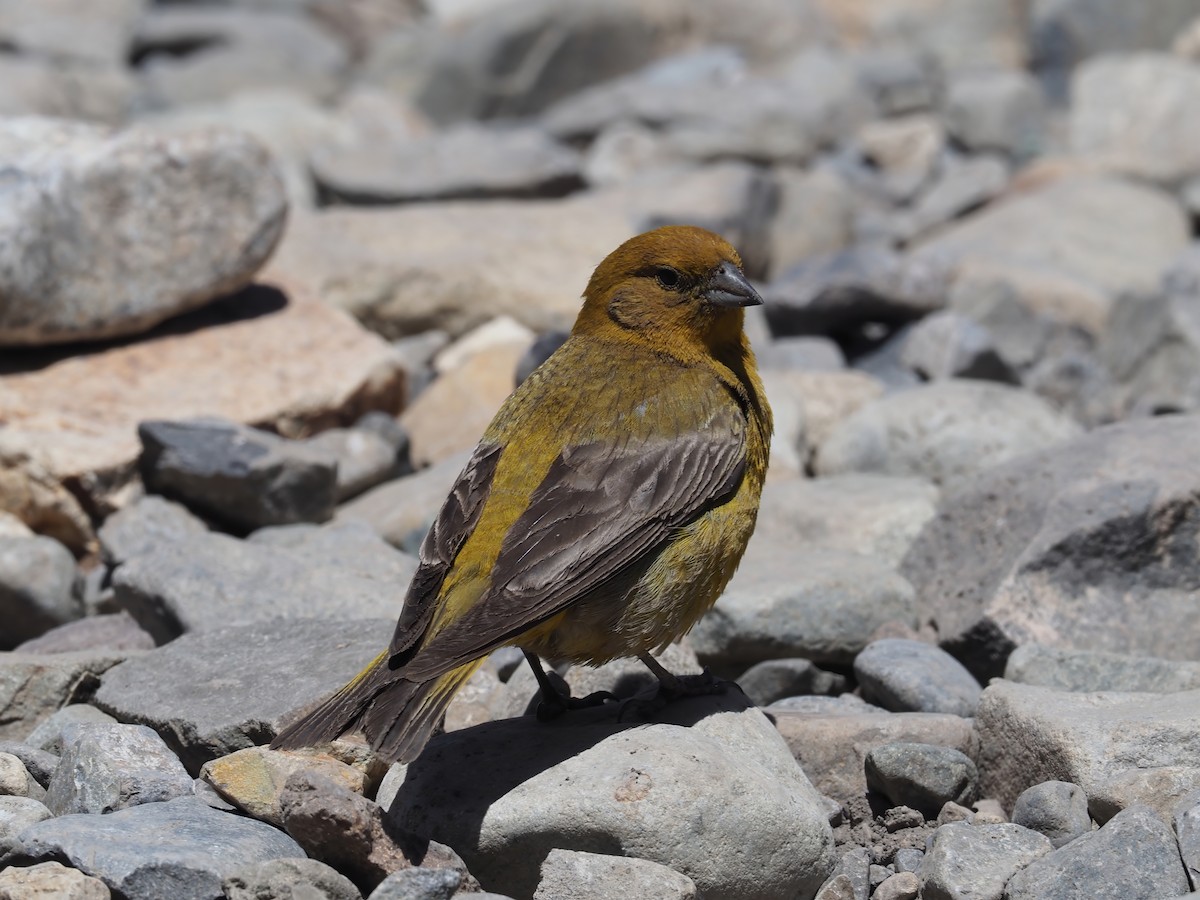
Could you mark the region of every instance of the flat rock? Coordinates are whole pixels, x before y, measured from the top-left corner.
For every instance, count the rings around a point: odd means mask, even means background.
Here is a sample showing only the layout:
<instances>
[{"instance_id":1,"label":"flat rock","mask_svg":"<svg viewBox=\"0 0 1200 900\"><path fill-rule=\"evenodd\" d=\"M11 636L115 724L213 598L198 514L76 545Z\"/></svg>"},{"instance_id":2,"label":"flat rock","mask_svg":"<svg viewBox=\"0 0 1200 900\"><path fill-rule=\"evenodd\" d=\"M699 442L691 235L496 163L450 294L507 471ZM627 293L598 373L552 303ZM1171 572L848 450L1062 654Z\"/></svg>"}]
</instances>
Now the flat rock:
<instances>
[{"instance_id":1,"label":"flat rock","mask_svg":"<svg viewBox=\"0 0 1200 900\"><path fill-rule=\"evenodd\" d=\"M662 865L643 859L559 849L552 849L542 864L540 880L534 894L534 900L622 900L631 896L654 897L663 900L695 900L700 897L691 879Z\"/></svg>"},{"instance_id":2,"label":"flat rock","mask_svg":"<svg viewBox=\"0 0 1200 900\"><path fill-rule=\"evenodd\" d=\"M452 845L485 888L528 897L539 883L538 865L551 849L576 850L604 847L662 864L691 878L703 895L732 900L814 894L833 866L832 840L822 803L768 720L734 692L719 696L681 700L666 707L652 721L631 727L615 721L615 710L604 708L569 714L547 725L528 717L490 723L432 739L422 756L408 767L405 781L389 810L391 821L405 829ZM451 808L435 799L449 795L460 798ZM686 823L701 815L706 825L699 831ZM740 799L734 802L722 788L733 787Z\"/></svg>"},{"instance_id":3,"label":"flat rock","mask_svg":"<svg viewBox=\"0 0 1200 900\"><path fill-rule=\"evenodd\" d=\"M1025 788L1053 779L1079 785L1091 798L1115 780L1125 780L1125 803L1140 793L1142 803L1169 806L1179 797L1154 796L1163 785L1150 781L1128 780L1130 775L1173 767L1200 768L1197 735L1200 731L1200 691L1167 694L1107 693L1080 694L995 679L983 693L976 720L980 735L982 792L1008 807Z\"/></svg>"},{"instance_id":4,"label":"flat rock","mask_svg":"<svg viewBox=\"0 0 1200 900\"><path fill-rule=\"evenodd\" d=\"M967 717L974 715L982 689L974 677L957 660L936 646L913 640L891 638L872 641L854 659L854 672L864 699L891 711L931 712L952 714Z\"/></svg>"},{"instance_id":5,"label":"flat rock","mask_svg":"<svg viewBox=\"0 0 1200 900\"><path fill-rule=\"evenodd\" d=\"M1014 824L977 825L965 823L953 823L942 826L934 833L931 844L919 868L921 897L931 900L958 900L965 897L974 900L1002 900L1007 882L1016 872L1053 850L1049 840L1036 832Z\"/></svg>"},{"instance_id":6,"label":"flat rock","mask_svg":"<svg viewBox=\"0 0 1200 900\"><path fill-rule=\"evenodd\" d=\"M206 761L271 740L293 713L341 687L377 655L395 625L393 620L357 620L337 622L320 619L275 620L184 636L159 649L130 660L107 676L96 696L96 704L123 721L146 724L158 731L193 773Z\"/></svg>"},{"instance_id":7,"label":"flat rock","mask_svg":"<svg viewBox=\"0 0 1200 900\"><path fill-rule=\"evenodd\" d=\"M16 537L0 536L0 614L6 623L0 635L0 649L8 650L27 640L38 637L54 627L80 618L84 614L83 604L76 590L77 574L74 557L64 546L54 539L42 536Z\"/></svg>"},{"instance_id":8,"label":"flat rock","mask_svg":"<svg viewBox=\"0 0 1200 900\"><path fill-rule=\"evenodd\" d=\"M0 129L0 154L6 159L11 183L0 211L0 299L0 344L37 345L106 338L139 333L176 314L193 309L247 284L270 254L281 235L288 204L268 153L248 136L229 130L210 130L167 137L138 129L113 133L102 127L49 119L8 119Z\"/></svg>"},{"instance_id":9,"label":"flat rock","mask_svg":"<svg viewBox=\"0 0 1200 900\"><path fill-rule=\"evenodd\" d=\"M1180 416L1109 426L978 474L973 481L943 495L938 515L926 525L901 567L938 625L942 644L981 679L1000 674L1009 652L1025 643L1192 660L1200 653L1200 612L1194 602L1194 572L1187 552L1162 552L1161 547L1190 547L1196 540L1196 518L1179 512L1195 508L1200 491L1197 468L1187 448L1200 436L1200 418Z\"/></svg>"},{"instance_id":10,"label":"flat rock","mask_svg":"<svg viewBox=\"0 0 1200 900\"><path fill-rule=\"evenodd\" d=\"M1015 388L971 380L951 379L900 391L866 404L839 425L818 447L815 464L818 474L829 475L857 472L920 476L942 485L949 485L1016 456L1053 446L1079 434L1079 426L1035 395Z\"/></svg>"},{"instance_id":11,"label":"flat rock","mask_svg":"<svg viewBox=\"0 0 1200 900\"><path fill-rule=\"evenodd\" d=\"M152 649L155 645L153 638L139 626L133 618L123 611L118 613L95 615L58 626L39 637L25 642L18 646L14 652L28 654L60 653L83 651L131 651Z\"/></svg>"},{"instance_id":12,"label":"flat rock","mask_svg":"<svg viewBox=\"0 0 1200 900\"><path fill-rule=\"evenodd\" d=\"M1043 686L1066 691L1090 692L1111 691L1166 693L1200 689L1200 663L1185 661L1133 656L1086 649L1064 649L1035 644L1025 644L1015 649L1009 657L1004 670L1004 678L1010 681Z\"/></svg>"},{"instance_id":13,"label":"flat rock","mask_svg":"<svg viewBox=\"0 0 1200 900\"><path fill-rule=\"evenodd\" d=\"M206 524L180 504L157 495L144 495L106 518L98 533L105 562L114 567L134 557L154 552L162 543L178 540L184 540L208 531Z\"/></svg>"},{"instance_id":14,"label":"flat rock","mask_svg":"<svg viewBox=\"0 0 1200 900\"><path fill-rule=\"evenodd\" d=\"M303 852L291 838L268 825L213 810L196 798L185 797L161 803L145 804L102 816L85 814L62 816L29 826L21 833L19 846L6 858L10 861L39 862L52 858L67 860L74 868L105 881L109 888L130 900L159 900L166 895L183 900L208 900L222 895L222 880L243 865L270 859L303 856Z\"/></svg>"},{"instance_id":15,"label":"flat rock","mask_svg":"<svg viewBox=\"0 0 1200 900\"><path fill-rule=\"evenodd\" d=\"M29 736L40 723L68 704L81 702L94 691L101 674L126 658L129 652L99 651L77 651L64 653L46 654L0 653L0 708L5 711L0 724L0 740L22 740Z\"/></svg>"},{"instance_id":16,"label":"flat rock","mask_svg":"<svg viewBox=\"0 0 1200 900\"><path fill-rule=\"evenodd\" d=\"M344 314L303 293L258 286L227 300L187 315L133 343L111 345L91 352L49 356L32 352L6 354L0 373L0 417L8 423L0 439L0 453L24 454L56 482L69 482L98 504L132 474L132 465L140 450L135 426L142 420L212 415L261 426L295 438L334 424L348 424L373 408L397 412L403 402L404 376L395 352L381 339L364 331Z\"/></svg>"}]
</instances>

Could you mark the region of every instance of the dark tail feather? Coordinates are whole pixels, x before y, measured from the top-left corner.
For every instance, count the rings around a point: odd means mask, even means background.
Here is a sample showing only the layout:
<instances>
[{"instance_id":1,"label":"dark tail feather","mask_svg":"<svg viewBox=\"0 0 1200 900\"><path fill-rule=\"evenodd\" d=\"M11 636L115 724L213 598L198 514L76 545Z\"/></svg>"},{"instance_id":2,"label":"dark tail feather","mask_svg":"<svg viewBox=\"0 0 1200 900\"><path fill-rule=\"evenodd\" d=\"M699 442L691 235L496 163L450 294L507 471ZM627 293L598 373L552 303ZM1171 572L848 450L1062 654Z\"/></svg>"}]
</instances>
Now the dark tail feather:
<instances>
[{"instance_id":1,"label":"dark tail feather","mask_svg":"<svg viewBox=\"0 0 1200 900\"><path fill-rule=\"evenodd\" d=\"M424 683L408 681L387 666L387 655L384 651L352 681L311 712L282 731L271 743L272 749L294 749L329 742L351 729L361 728L379 756L389 761L409 762L418 755L439 723L450 700L484 660L476 660Z\"/></svg>"}]
</instances>

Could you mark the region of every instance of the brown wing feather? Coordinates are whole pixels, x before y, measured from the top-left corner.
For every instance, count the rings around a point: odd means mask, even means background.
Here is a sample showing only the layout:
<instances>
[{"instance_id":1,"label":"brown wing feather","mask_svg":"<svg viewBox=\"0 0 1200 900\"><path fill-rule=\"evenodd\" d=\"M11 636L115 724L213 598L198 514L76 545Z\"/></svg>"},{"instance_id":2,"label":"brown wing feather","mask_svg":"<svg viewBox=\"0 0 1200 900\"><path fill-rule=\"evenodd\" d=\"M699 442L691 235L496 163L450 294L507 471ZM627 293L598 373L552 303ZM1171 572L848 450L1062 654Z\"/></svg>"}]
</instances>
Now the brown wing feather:
<instances>
[{"instance_id":1,"label":"brown wing feather","mask_svg":"<svg viewBox=\"0 0 1200 900\"><path fill-rule=\"evenodd\" d=\"M612 444L592 443L566 448L553 464L524 512L507 534L492 573L492 588L464 615L433 637L403 670L404 677L419 680L433 678L486 653L562 610L580 596L605 589L625 571L662 547L673 532L734 493L744 470L744 419L733 409L719 413L700 431L651 442L632 442L617 449Z\"/></svg>"}]
</instances>

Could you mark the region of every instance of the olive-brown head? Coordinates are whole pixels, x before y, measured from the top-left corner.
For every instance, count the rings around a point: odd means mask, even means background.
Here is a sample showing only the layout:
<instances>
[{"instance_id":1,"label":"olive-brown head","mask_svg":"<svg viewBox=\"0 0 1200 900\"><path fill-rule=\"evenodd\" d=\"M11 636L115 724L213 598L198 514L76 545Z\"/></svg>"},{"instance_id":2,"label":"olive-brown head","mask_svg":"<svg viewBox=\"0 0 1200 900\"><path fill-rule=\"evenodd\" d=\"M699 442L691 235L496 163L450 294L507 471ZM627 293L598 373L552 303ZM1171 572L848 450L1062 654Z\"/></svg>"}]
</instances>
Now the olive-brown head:
<instances>
[{"instance_id":1,"label":"olive-brown head","mask_svg":"<svg viewBox=\"0 0 1200 900\"><path fill-rule=\"evenodd\" d=\"M694 226L666 226L637 236L620 245L601 262L590 279L575 331L594 334L615 331L675 352L692 349L710 352L741 341L745 307L762 303L762 299L746 278L738 252L726 241L712 232Z\"/></svg>"}]
</instances>

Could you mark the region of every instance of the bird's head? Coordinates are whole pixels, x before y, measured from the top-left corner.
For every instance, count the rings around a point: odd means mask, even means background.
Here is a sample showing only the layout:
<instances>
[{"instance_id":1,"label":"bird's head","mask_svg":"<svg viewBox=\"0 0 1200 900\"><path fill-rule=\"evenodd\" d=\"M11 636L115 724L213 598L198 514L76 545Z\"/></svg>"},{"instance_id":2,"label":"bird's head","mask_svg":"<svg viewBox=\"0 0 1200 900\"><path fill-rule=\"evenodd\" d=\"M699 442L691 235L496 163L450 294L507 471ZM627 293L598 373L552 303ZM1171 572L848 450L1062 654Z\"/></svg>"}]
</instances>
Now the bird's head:
<instances>
[{"instance_id":1,"label":"bird's head","mask_svg":"<svg viewBox=\"0 0 1200 900\"><path fill-rule=\"evenodd\" d=\"M762 303L761 298L743 273L741 260L735 249L719 235L694 226L665 226L629 239L606 257L594 271L584 295L584 305L575 329L593 333L615 329L676 351L698 346L709 350L741 342L745 307Z\"/></svg>"}]
</instances>

